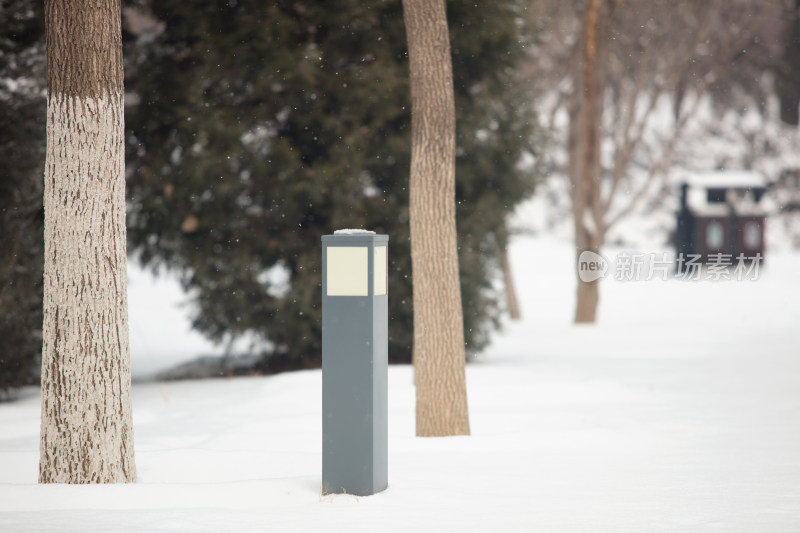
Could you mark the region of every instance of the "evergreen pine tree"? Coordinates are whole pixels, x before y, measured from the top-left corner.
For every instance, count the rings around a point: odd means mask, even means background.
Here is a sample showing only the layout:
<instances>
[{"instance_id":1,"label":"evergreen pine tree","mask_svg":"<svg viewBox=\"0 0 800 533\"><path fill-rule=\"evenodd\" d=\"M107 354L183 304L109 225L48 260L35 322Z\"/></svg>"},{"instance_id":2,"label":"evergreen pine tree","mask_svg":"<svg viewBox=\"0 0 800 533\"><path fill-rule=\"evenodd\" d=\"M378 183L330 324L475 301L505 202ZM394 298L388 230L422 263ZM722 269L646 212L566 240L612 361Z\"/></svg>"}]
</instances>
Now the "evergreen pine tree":
<instances>
[{"instance_id":1,"label":"evergreen pine tree","mask_svg":"<svg viewBox=\"0 0 800 533\"><path fill-rule=\"evenodd\" d=\"M168 0L128 10L128 36L126 86L138 102L128 108L129 237L142 263L176 269L199 303L194 325L216 341L252 332L273 343L274 349L265 360L266 369L315 366L320 358L320 236L342 227L362 227L391 235L390 294L390 358L395 361L410 360L412 320L407 188L410 146L410 113L405 33L400 3L377 0L315 3L298 1L266 3L245 0L196 4ZM457 188L459 240L467 349L474 352L484 344L496 314L498 297L492 286L506 214L532 190L532 179L516 167L522 153L531 149L533 114L507 97L515 63L523 52L517 11L524 2L510 1L487 4L449 2L457 114Z\"/></svg>"},{"instance_id":2,"label":"evergreen pine tree","mask_svg":"<svg viewBox=\"0 0 800 533\"><path fill-rule=\"evenodd\" d=\"M7 398L21 385L36 382L42 343L42 255L43 251L42 180L45 145L45 89L44 20L41 3L28 0L12 0L3 3L0 13L0 26L4 34L0 42L0 153L0 265L0 400Z\"/></svg>"}]
</instances>

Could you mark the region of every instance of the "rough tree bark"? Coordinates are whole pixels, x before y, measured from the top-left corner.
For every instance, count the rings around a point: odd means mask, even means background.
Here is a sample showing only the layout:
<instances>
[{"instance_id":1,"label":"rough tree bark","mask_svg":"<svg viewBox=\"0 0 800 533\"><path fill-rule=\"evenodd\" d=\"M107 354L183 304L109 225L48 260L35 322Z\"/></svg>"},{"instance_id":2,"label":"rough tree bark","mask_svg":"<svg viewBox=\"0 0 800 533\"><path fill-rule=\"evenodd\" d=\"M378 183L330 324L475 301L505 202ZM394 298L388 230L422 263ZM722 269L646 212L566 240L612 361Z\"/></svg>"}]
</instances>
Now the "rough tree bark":
<instances>
[{"instance_id":1,"label":"rough tree bark","mask_svg":"<svg viewBox=\"0 0 800 533\"><path fill-rule=\"evenodd\" d=\"M47 107L47 144L45 174L45 226L44 305L42 371L42 409L39 482L44 483L98 483L135 481L128 332L124 160L123 72L121 45L121 9L120 0L70 1L48 0L45 6L48 102Z\"/></svg>"},{"instance_id":2,"label":"rough tree bark","mask_svg":"<svg viewBox=\"0 0 800 533\"><path fill-rule=\"evenodd\" d=\"M469 422L466 391L464 337L458 261L455 213L455 109L449 37L444 0L403 0L404 14L409 52L412 111L412 151L410 181L410 225L413 279L414 321L414 342L413 353L417 399L416 424L417 436L469 435Z\"/></svg>"}]
</instances>

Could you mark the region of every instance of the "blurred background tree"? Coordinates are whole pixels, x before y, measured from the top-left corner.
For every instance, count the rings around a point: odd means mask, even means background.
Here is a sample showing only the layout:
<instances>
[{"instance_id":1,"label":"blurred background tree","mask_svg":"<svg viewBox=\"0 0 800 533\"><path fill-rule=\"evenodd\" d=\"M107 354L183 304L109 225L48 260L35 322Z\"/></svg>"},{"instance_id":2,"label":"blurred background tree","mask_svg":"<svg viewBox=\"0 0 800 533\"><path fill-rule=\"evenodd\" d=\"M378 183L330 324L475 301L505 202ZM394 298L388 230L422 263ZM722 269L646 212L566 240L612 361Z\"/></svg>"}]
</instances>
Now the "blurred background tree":
<instances>
[{"instance_id":1,"label":"blurred background tree","mask_svg":"<svg viewBox=\"0 0 800 533\"><path fill-rule=\"evenodd\" d=\"M266 3L242 0L235 2L137 2L126 9L127 44L129 232L131 248L142 263L156 269L163 266L177 271L198 305L193 325L214 340L225 341L247 334L265 348L262 371L315 366L320 363L320 236L345 227L367 228L390 235L390 359L395 362L411 360L412 310L407 190L410 152L410 112L406 47L401 2L351 0L325 3L291 1ZM502 307L496 283L500 251L506 242L505 216L534 189L533 173L518 166L524 155L534 152L536 121L532 106L511 98L516 66L525 54L524 2L509 1L481 4L458 1L448 3L456 90L458 227L467 351L473 353L483 347Z\"/></svg>"},{"instance_id":2,"label":"blurred background tree","mask_svg":"<svg viewBox=\"0 0 800 533\"><path fill-rule=\"evenodd\" d=\"M558 0L531 0L528 14L532 22L540 26L542 38L527 71L532 84L549 93L546 129L558 132L557 120L568 122L561 132L563 151L551 150L549 154L566 153L566 161L549 158L555 173L564 177L574 231L576 262L583 251L599 252L618 223L666 188L665 183L679 144L702 105L711 100L716 116L727 110L745 108L754 100L763 112L769 94L774 94L775 87L767 73L798 71L781 56L781 39L791 43L791 28L798 14L795 6L782 0L709 0L705 2L661 0L583 0L565 3ZM586 282L577 279L575 322L595 322L599 298L599 281Z\"/></svg>"}]
</instances>

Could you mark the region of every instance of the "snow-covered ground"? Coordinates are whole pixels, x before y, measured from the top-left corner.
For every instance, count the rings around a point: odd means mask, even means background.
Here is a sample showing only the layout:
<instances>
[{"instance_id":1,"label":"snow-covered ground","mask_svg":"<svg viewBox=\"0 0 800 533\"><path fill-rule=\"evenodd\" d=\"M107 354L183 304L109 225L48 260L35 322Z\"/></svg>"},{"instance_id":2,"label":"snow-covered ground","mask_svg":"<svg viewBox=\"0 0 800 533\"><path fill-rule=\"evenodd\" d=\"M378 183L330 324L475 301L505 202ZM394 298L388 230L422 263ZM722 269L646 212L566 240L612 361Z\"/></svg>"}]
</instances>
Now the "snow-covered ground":
<instances>
[{"instance_id":1,"label":"snow-covered ground","mask_svg":"<svg viewBox=\"0 0 800 533\"><path fill-rule=\"evenodd\" d=\"M321 373L312 370L269 377L134 384L134 419L138 484L113 486L37 486L39 403L37 391L27 390L20 402L0 405L0 531L131 531L393 531L692 532L701 531L795 533L800 525L800 255L776 250L755 281L602 281L599 325L578 327L570 324L574 301L573 253L566 241L518 235L510 252L523 310L523 322L510 324L467 370L472 433L470 437L423 439L414 437L414 394L410 367L390 368L389 489L372 497L321 496ZM186 318L159 319L158 329L150 329L140 310L143 294L149 310L170 308L165 287L153 289L143 276L131 282L133 368L152 369L154 356L182 358L206 352L209 346L185 336ZM619 250L603 250L613 257Z\"/></svg>"}]
</instances>

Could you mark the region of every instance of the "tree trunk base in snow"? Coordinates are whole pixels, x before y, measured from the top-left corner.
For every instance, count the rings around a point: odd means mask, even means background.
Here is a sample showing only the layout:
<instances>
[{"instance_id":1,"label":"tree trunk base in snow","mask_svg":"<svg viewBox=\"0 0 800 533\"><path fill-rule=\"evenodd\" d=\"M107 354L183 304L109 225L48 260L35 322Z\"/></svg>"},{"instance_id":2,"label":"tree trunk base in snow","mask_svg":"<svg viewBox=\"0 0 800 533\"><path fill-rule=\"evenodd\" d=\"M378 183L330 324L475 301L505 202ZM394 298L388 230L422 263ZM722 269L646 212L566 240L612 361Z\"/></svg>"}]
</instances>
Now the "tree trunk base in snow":
<instances>
[{"instance_id":1,"label":"tree trunk base in snow","mask_svg":"<svg viewBox=\"0 0 800 533\"><path fill-rule=\"evenodd\" d=\"M503 273L508 309L509 314L511 319L517 321L521 319L521 312L517 297L511 269L507 246L505 246L501 251L501 262Z\"/></svg>"},{"instance_id":2,"label":"tree trunk base in snow","mask_svg":"<svg viewBox=\"0 0 800 533\"><path fill-rule=\"evenodd\" d=\"M599 301L599 281L586 282L578 280L576 307L574 323L595 323L596 319L597 309Z\"/></svg>"}]
</instances>

